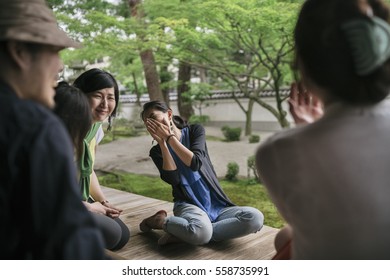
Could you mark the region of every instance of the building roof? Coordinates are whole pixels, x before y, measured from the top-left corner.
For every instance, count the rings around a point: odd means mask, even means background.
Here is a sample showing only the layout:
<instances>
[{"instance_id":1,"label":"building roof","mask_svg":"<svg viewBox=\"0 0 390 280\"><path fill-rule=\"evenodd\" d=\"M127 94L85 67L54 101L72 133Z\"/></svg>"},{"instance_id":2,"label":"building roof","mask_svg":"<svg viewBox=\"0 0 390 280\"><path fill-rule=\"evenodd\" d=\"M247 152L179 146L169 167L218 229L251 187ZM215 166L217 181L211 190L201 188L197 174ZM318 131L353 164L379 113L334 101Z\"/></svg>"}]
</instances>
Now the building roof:
<instances>
[{"instance_id":1,"label":"building roof","mask_svg":"<svg viewBox=\"0 0 390 280\"><path fill-rule=\"evenodd\" d=\"M229 99L233 98L233 94L238 98L246 98L244 94L240 91L224 90L215 90L211 92L211 96L205 99L208 100ZM120 102L125 103L136 103L138 97L134 94L125 94L120 96ZM276 95L274 90L262 90L260 93L260 97L273 97ZM149 94L143 94L140 98L140 102L143 103L150 101ZM288 96L290 92L290 88L284 88L280 90L281 96ZM172 91L169 95L170 97L170 101L177 101L177 93Z\"/></svg>"}]
</instances>

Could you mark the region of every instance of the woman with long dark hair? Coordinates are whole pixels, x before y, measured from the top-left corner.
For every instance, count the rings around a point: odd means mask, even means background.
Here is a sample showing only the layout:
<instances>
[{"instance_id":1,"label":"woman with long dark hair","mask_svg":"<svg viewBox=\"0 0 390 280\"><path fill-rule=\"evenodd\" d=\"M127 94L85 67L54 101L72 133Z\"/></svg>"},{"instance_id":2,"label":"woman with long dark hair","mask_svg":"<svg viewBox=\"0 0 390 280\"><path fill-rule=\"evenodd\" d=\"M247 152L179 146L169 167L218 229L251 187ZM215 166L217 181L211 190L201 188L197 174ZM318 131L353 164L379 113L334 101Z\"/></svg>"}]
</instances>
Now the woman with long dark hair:
<instances>
[{"instance_id":1,"label":"woman with long dark hair","mask_svg":"<svg viewBox=\"0 0 390 280\"><path fill-rule=\"evenodd\" d=\"M172 110L162 101L152 101L144 104L141 116L149 133L158 144L150 149L150 155L160 172L161 178L172 186L172 191L174 203L174 216L168 217L165 211L161 210L152 216L143 220L140 225L140 229L145 232L155 229L163 229L166 233L159 239L158 244L162 245L173 242L185 242L195 245L201 245L213 241L220 241L239 237L259 231L263 225L263 214L258 210L252 207L234 205L222 190L211 162L207 148L204 128L199 124L188 125L178 116L174 116Z\"/></svg>"},{"instance_id":2,"label":"woman with long dark hair","mask_svg":"<svg viewBox=\"0 0 390 280\"><path fill-rule=\"evenodd\" d=\"M75 80L73 85L83 91L88 98L90 104L92 115L92 126L84 140L84 152L80 162L80 175L81 189L84 203L90 212L92 212L102 232L106 242L106 248L113 250L117 250L123 247L128 242L130 235L129 229L119 217L122 211L110 203L106 198L101 188L97 177L93 169L96 147L103 137L102 122L108 119L110 129L111 125L111 119L116 115L119 99L119 94L118 85L114 77L109 73L100 69L93 68L83 73Z\"/></svg>"},{"instance_id":3,"label":"woman with long dark hair","mask_svg":"<svg viewBox=\"0 0 390 280\"><path fill-rule=\"evenodd\" d=\"M75 150L75 158L77 165L79 164L84 152L84 139L91 127L92 123L92 117L91 110L88 99L82 91L77 88L70 85L66 82L60 81L56 88L56 93L54 97L55 103L55 107L53 111L62 121L67 129Z\"/></svg>"}]
</instances>

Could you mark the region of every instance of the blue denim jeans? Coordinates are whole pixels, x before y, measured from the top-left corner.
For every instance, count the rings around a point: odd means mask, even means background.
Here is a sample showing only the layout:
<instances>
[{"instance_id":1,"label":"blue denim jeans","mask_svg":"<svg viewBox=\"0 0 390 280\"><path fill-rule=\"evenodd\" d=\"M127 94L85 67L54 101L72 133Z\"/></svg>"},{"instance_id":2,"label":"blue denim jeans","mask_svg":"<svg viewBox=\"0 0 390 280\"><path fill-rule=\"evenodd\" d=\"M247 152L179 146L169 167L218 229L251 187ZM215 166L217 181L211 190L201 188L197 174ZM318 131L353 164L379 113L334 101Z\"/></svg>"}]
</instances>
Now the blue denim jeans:
<instances>
[{"instance_id":1,"label":"blue denim jeans","mask_svg":"<svg viewBox=\"0 0 390 280\"><path fill-rule=\"evenodd\" d=\"M244 236L258 231L263 227L264 216L260 211L252 207L243 206L243 207L238 206L226 207L220 213L217 219L213 222L211 222L207 214L197 206L182 202L174 204L174 216L167 217L164 223L163 230L175 236L188 243L195 245L202 245L207 243L210 241L220 241Z\"/></svg>"}]
</instances>

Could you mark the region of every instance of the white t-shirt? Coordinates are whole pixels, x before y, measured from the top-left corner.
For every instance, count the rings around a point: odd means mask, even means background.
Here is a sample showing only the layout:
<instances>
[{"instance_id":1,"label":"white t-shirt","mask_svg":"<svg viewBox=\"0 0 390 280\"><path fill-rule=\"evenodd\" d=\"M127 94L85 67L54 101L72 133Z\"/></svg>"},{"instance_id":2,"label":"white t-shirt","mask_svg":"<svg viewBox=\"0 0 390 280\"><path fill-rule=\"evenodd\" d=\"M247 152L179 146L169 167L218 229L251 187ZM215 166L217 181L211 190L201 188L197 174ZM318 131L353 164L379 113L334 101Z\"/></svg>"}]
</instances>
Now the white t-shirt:
<instances>
[{"instance_id":1,"label":"white t-shirt","mask_svg":"<svg viewBox=\"0 0 390 280\"><path fill-rule=\"evenodd\" d=\"M97 132L95 137L96 139L96 144L99 144L103 138L104 136L104 132L102 126L100 126Z\"/></svg>"}]
</instances>

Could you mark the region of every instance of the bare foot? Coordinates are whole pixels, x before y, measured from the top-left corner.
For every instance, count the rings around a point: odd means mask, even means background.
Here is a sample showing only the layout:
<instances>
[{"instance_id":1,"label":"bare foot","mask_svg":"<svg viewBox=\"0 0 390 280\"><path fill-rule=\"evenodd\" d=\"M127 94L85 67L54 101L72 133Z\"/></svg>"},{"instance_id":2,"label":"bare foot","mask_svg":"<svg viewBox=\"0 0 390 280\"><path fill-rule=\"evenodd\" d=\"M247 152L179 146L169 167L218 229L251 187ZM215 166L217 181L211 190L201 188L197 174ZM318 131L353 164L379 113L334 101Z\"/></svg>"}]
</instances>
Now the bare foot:
<instances>
[{"instance_id":1,"label":"bare foot","mask_svg":"<svg viewBox=\"0 0 390 280\"><path fill-rule=\"evenodd\" d=\"M162 226L164 222L164 220L167 216L167 212L164 210L160 210L152 216L149 217L143 220L140 224L140 230L144 232L148 232L152 230L153 229L162 229Z\"/></svg>"}]
</instances>

